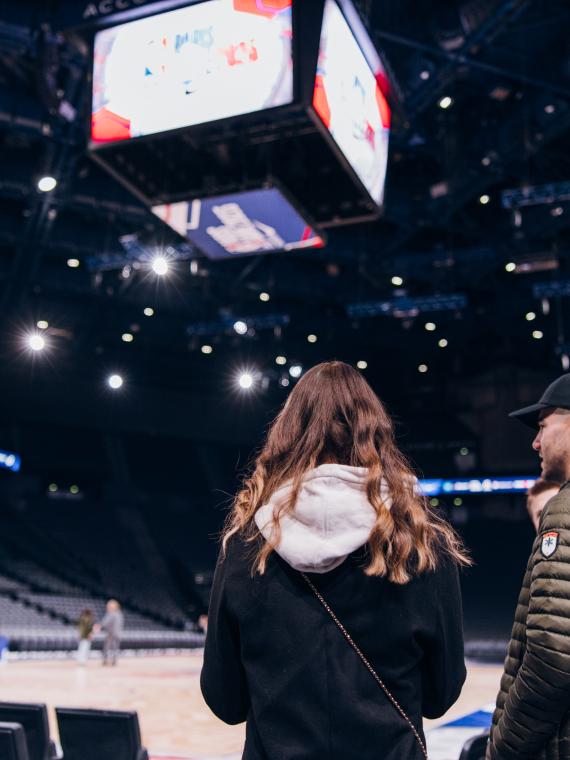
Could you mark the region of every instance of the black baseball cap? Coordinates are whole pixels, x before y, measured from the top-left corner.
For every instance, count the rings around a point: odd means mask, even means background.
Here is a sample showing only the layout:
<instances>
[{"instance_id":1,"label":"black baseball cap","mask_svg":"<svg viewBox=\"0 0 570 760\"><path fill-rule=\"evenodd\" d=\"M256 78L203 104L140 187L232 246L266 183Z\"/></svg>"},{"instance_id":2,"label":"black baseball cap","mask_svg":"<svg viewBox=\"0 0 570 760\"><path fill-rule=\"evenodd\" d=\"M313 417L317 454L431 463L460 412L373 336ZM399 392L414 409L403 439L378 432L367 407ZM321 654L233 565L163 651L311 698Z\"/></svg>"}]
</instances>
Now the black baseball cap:
<instances>
[{"instance_id":1,"label":"black baseball cap","mask_svg":"<svg viewBox=\"0 0 570 760\"><path fill-rule=\"evenodd\" d=\"M509 416L518 419L525 424L535 429L538 425L538 418L541 411L548 408L559 408L570 409L570 374L565 374L549 385L537 403L517 410L510 413Z\"/></svg>"}]
</instances>

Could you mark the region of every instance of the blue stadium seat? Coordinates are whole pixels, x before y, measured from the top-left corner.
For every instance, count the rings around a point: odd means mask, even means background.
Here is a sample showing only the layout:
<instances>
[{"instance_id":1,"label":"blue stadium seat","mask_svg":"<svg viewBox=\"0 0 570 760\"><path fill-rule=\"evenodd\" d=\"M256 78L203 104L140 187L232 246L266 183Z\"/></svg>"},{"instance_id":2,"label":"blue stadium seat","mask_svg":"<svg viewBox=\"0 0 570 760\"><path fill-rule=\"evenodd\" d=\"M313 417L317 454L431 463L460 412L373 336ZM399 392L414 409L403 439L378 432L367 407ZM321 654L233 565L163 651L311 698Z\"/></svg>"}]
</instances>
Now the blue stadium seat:
<instances>
[{"instance_id":1,"label":"blue stadium seat","mask_svg":"<svg viewBox=\"0 0 570 760\"><path fill-rule=\"evenodd\" d=\"M29 760L55 760L57 756L54 743L50 741L47 711L45 704L32 704L0 702L0 721L8 723L16 723L21 725L25 734ZM0 758L4 757L0 753Z\"/></svg>"},{"instance_id":2,"label":"blue stadium seat","mask_svg":"<svg viewBox=\"0 0 570 760\"><path fill-rule=\"evenodd\" d=\"M21 725L17 723L7 722L0 722L0 756L1 760L30 760L27 747L24 731Z\"/></svg>"},{"instance_id":3,"label":"blue stadium seat","mask_svg":"<svg viewBox=\"0 0 570 760\"><path fill-rule=\"evenodd\" d=\"M102 760L102 758L113 758L113 760L148 760L147 750L142 746L137 712L126 712L86 709L56 708L60 739L65 760Z\"/></svg>"}]
</instances>

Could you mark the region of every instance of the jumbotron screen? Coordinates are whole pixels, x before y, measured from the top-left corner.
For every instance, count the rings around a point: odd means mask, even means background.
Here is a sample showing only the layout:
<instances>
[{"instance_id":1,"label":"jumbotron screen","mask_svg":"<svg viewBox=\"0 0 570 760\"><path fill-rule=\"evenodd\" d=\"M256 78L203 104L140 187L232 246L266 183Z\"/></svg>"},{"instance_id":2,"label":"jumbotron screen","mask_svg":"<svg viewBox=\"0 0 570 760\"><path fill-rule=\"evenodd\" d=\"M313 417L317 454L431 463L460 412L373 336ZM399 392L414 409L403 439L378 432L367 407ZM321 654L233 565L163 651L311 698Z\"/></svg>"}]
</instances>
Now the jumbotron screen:
<instances>
[{"instance_id":1,"label":"jumbotron screen","mask_svg":"<svg viewBox=\"0 0 570 760\"><path fill-rule=\"evenodd\" d=\"M218 259L296 249L322 247L325 241L276 187L270 187L200 200L155 206L151 210L173 229L186 238L210 258Z\"/></svg>"},{"instance_id":2,"label":"jumbotron screen","mask_svg":"<svg viewBox=\"0 0 570 760\"><path fill-rule=\"evenodd\" d=\"M91 139L94 144L114 142L168 131L257 111L290 103L293 98L292 0L207 0L190 6L122 24L99 32L95 35L94 48Z\"/></svg>"},{"instance_id":3,"label":"jumbotron screen","mask_svg":"<svg viewBox=\"0 0 570 760\"><path fill-rule=\"evenodd\" d=\"M345 157L376 204L382 205L387 164L390 121L390 109L380 84L387 81L385 72L377 55L366 57L355 35L357 25L360 43L365 44L368 51L373 51L372 44L355 13L350 25L335 0L326 0L323 19L313 101L313 107ZM348 3L342 2L343 7L347 10L355 10ZM373 56L375 60L373 69L369 61Z\"/></svg>"}]
</instances>

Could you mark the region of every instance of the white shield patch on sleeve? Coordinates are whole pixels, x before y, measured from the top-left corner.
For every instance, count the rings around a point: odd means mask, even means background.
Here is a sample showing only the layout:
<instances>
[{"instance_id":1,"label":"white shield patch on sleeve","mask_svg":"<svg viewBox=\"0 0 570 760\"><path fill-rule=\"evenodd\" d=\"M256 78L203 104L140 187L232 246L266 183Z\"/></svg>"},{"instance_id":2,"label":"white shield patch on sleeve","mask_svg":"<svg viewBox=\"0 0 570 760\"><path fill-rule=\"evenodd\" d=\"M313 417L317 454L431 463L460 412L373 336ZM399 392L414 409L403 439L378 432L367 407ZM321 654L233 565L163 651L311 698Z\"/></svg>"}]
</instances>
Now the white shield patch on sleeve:
<instances>
[{"instance_id":1,"label":"white shield patch on sleeve","mask_svg":"<svg viewBox=\"0 0 570 760\"><path fill-rule=\"evenodd\" d=\"M547 558L551 556L555 551L558 545L559 536L558 532L551 531L546 533L542 536L541 548L541 552L543 556Z\"/></svg>"}]
</instances>

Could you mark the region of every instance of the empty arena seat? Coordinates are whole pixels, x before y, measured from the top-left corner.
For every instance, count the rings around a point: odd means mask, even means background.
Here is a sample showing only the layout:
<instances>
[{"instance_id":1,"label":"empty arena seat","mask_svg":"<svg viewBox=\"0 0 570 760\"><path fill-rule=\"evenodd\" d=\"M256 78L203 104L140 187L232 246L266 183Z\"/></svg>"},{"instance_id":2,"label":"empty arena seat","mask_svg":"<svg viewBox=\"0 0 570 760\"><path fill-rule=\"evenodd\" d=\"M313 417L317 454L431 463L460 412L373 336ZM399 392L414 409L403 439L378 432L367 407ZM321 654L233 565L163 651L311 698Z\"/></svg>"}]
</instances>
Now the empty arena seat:
<instances>
[{"instance_id":1,"label":"empty arena seat","mask_svg":"<svg viewBox=\"0 0 570 760\"><path fill-rule=\"evenodd\" d=\"M65 760L102 760L106 758L117 760L148 760L147 750L142 746L137 712L128 712L87 709L56 708L60 739Z\"/></svg>"},{"instance_id":2,"label":"empty arena seat","mask_svg":"<svg viewBox=\"0 0 570 760\"><path fill-rule=\"evenodd\" d=\"M47 711L45 704L33 704L0 702L0 721L7 723L16 723L22 726L26 739L29 760L54 760L57 756L55 745L50 741ZM0 758L4 758L1 752Z\"/></svg>"},{"instance_id":3,"label":"empty arena seat","mask_svg":"<svg viewBox=\"0 0 570 760\"><path fill-rule=\"evenodd\" d=\"M19 723L4 722L0 722L0 756L1 760L31 760L28 753L25 735L23 728Z\"/></svg>"},{"instance_id":4,"label":"empty arena seat","mask_svg":"<svg viewBox=\"0 0 570 760\"><path fill-rule=\"evenodd\" d=\"M486 751L487 743L489 735L489 731L487 730L482 733L469 738L464 744L460 755L459 760L484 760Z\"/></svg>"}]
</instances>

